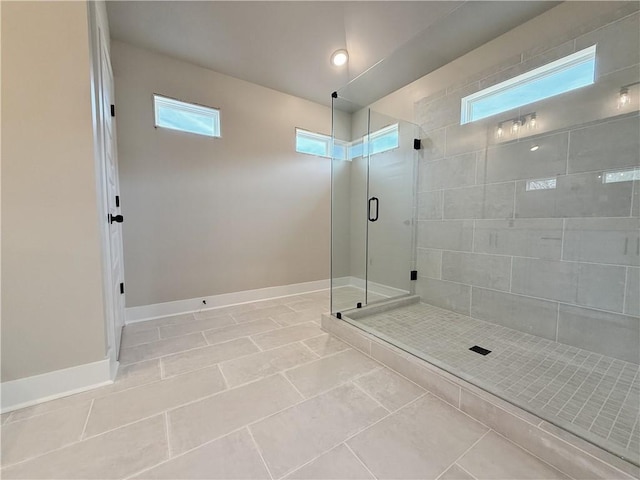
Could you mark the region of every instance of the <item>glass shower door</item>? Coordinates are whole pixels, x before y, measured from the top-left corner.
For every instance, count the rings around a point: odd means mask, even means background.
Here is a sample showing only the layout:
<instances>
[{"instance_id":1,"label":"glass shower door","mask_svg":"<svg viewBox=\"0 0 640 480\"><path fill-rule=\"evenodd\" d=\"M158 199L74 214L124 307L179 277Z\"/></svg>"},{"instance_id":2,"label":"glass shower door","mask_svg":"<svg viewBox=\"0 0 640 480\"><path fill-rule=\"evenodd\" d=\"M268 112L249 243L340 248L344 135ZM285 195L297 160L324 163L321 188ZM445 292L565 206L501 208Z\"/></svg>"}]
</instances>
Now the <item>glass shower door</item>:
<instances>
[{"instance_id":1,"label":"glass shower door","mask_svg":"<svg viewBox=\"0 0 640 480\"><path fill-rule=\"evenodd\" d=\"M368 182L366 304L380 300L412 293L411 273L415 268L414 248L415 230L415 188L417 164L419 149L414 149L414 139L420 139L418 126L370 111L369 115L368 156Z\"/></svg>"}]
</instances>

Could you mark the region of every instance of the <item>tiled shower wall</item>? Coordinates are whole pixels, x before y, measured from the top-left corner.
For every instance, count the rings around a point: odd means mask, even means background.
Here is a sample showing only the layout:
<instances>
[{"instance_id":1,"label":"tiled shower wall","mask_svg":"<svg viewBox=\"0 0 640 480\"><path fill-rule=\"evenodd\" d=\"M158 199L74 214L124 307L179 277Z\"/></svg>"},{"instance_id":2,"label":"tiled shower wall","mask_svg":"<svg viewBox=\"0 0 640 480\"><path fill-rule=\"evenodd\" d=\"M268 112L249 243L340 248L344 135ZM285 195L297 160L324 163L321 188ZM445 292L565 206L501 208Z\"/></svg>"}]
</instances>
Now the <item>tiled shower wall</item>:
<instances>
[{"instance_id":1,"label":"tiled shower wall","mask_svg":"<svg viewBox=\"0 0 640 480\"><path fill-rule=\"evenodd\" d=\"M424 302L539 336L639 364L640 360L640 262L639 181L603 183L603 172L629 169L640 165L640 120L638 114L638 86L632 87L633 103L619 110L615 102L621 86L640 80L639 14L637 1L559 39L541 38L540 46L466 79L452 78L450 88L415 103L416 117L426 134L418 188L418 292ZM481 121L460 125L460 99L467 95L592 45L597 44L596 84ZM538 127L511 134L508 120L535 111ZM556 178L556 189L526 190L526 180ZM505 121L505 136L496 139L497 124Z\"/></svg>"}]
</instances>

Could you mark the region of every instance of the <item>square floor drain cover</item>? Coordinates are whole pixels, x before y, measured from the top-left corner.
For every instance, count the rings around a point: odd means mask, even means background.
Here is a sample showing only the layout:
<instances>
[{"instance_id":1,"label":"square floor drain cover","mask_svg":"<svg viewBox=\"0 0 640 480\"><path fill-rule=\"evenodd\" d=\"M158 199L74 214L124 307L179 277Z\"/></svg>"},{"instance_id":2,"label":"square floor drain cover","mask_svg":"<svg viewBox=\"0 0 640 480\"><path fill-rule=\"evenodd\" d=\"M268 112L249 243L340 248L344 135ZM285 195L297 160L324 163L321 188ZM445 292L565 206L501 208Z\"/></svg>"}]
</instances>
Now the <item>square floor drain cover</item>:
<instances>
[{"instance_id":1,"label":"square floor drain cover","mask_svg":"<svg viewBox=\"0 0 640 480\"><path fill-rule=\"evenodd\" d=\"M468 349L476 353L478 353L482 355L486 355L492 352L492 351L476 345Z\"/></svg>"}]
</instances>

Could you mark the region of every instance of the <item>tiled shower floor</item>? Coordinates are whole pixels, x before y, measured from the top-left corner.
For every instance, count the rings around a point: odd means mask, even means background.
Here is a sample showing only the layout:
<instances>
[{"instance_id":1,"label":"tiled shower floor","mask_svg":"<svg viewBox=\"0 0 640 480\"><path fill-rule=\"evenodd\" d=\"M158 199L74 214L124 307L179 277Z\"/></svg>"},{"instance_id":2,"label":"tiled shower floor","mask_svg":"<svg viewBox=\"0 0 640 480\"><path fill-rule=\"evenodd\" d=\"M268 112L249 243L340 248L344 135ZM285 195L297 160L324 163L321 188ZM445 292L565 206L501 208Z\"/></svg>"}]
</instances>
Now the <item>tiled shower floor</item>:
<instances>
[{"instance_id":1,"label":"tiled shower floor","mask_svg":"<svg viewBox=\"0 0 640 480\"><path fill-rule=\"evenodd\" d=\"M362 318L352 321L370 332L513 403L598 445L637 464L640 460L640 366L552 341L425 304L419 303ZM468 350L475 344L492 351L489 355L483 356Z\"/></svg>"}]
</instances>

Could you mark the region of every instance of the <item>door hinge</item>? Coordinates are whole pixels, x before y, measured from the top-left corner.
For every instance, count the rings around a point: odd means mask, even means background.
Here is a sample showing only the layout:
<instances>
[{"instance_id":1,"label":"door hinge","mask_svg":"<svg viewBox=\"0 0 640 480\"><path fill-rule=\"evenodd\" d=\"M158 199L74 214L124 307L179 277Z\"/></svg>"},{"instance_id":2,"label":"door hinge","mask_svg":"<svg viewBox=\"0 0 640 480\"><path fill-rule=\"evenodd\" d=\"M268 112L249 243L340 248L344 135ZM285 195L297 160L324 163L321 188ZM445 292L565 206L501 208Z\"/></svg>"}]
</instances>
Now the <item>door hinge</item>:
<instances>
[{"instance_id":1,"label":"door hinge","mask_svg":"<svg viewBox=\"0 0 640 480\"><path fill-rule=\"evenodd\" d=\"M110 108L111 117L115 117L115 106L116 105L112 104L111 103Z\"/></svg>"},{"instance_id":2,"label":"door hinge","mask_svg":"<svg viewBox=\"0 0 640 480\"><path fill-rule=\"evenodd\" d=\"M124 294L124 283L122 283L124 282L120 283L119 288L120 286L120 294Z\"/></svg>"},{"instance_id":3,"label":"door hinge","mask_svg":"<svg viewBox=\"0 0 640 480\"><path fill-rule=\"evenodd\" d=\"M418 274L417 270L414 270L410 272L410 280L414 281L417 280L418 276Z\"/></svg>"},{"instance_id":4,"label":"door hinge","mask_svg":"<svg viewBox=\"0 0 640 480\"><path fill-rule=\"evenodd\" d=\"M115 198L115 206L118 207L120 206L120 200L119 195L116 195Z\"/></svg>"},{"instance_id":5,"label":"door hinge","mask_svg":"<svg viewBox=\"0 0 640 480\"><path fill-rule=\"evenodd\" d=\"M414 150L420 150L421 148L421 140L419 139L414 139Z\"/></svg>"}]
</instances>

